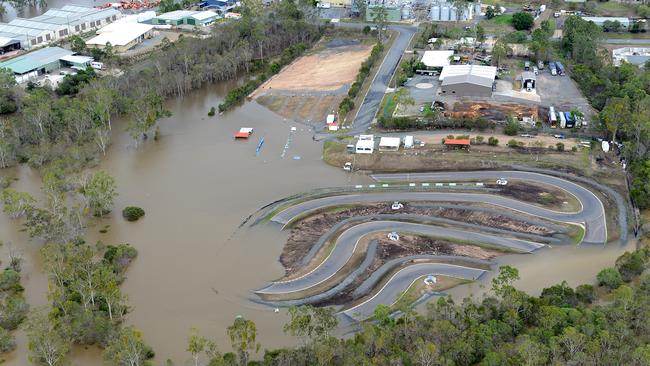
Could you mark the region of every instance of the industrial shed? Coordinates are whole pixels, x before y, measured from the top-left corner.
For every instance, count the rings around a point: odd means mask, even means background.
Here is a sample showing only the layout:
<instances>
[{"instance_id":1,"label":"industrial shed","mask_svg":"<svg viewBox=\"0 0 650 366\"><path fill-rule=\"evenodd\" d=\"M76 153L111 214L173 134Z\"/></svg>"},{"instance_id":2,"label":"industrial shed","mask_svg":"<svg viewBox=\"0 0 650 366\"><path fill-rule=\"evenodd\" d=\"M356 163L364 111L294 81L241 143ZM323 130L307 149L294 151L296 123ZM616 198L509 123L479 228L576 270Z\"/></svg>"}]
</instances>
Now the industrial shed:
<instances>
[{"instance_id":1,"label":"industrial shed","mask_svg":"<svg viewBox=\"0 0 650 366\"><path fill-rule=\"evenodd\" d=\"M421 60L422 63L429 68L442 68L446 66L450 65L450 59L454 54L454 50L437 50L433 51L429 50L425 51Z\"/></svg>"},{"instance_id":2,"label":"industrial shed","mask_svg":"<svg viewBox=\"0 0 650 366\"><path fill-rule=\"evenodd\" d=\"M0 23L0 36L5 37L19 39L23 48L30 48L61 39L71 35L86 32L95 29L112 22L121 17L121 13L113 8L100 9L68 5L58 9L51 9L39 16L30 19L20 18L14 19L8 23Z\"/></svg>"},{"instance_id":3,"label":"industrial shed","mask_svg":"<svg viewBox=\"0 0 650 366\"><path fill-rule=\"evenodd\" d=\"M130 23L126 25L118 23L103 28L97 31L98 35L90 40L86 41L86 46L88 47L101 49L105 48L107 44L111 45L115 51L119 53L124 52L132 48L146 39L152 37L154 26L146 24L134 23Z\"/></svg>"},{"instance_id":4,"label":"industrial shed","mask_svg":"<svg viewBox=\"0 0 650 366\"><path fill-rule=\"evenodd\" d=\"M173 12L164 13L152 19L152 24L157 25L168 25L177 26L184 25L205 26L212 23L221 17L217 13L209 10L201 11L178 10Z\"/></svg>"},{"instance_id":5,"label":"industrial shed","mask_svg":"<svg viewBox=\"0 0 650 366\"><path fill-rule=\"evenodd\" d=\"M439 79L442 82L440 92L443 95L450 95L462 97L467 96L489 97L492 95L493 87L496 75L496 67L477 65L450 65L444 67Z\"/></svg>"},{"instance_id":6,"label":"industrial shed","mask_svg":"<svg viewBox=\"0 0 650 366\"><path fill-rule=\"evenodd\" d=\"M0 63L0 68L7 68L13 71L17 82L24 82L39 75L59 69L61 66L61 59L73 54L73 52L59 47L46 47L20 56L4 62Z\"/></svg>"}]
</instances>

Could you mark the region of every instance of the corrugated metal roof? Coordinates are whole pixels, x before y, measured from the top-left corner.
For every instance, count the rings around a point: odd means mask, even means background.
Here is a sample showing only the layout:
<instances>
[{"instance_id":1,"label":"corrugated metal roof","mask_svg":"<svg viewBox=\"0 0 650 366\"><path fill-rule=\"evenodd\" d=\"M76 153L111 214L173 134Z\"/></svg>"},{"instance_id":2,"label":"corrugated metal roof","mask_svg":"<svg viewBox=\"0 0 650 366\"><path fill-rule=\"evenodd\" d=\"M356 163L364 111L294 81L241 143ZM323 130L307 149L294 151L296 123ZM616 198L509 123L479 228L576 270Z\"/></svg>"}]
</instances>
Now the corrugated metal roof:
<instances>
[{"instance_id":1,"label":"corrugated metal roof","mask_svg":"<svg viewBox=\"0 0 650 366\"><path fill-rule=\"evenodd\" d=\"M164 20L178 20L186 18L198 13L197 11L179 10L175 11L174 11L158 15L156 18Z\"/></svg>"},{"instance_id":2,"label":"corrugated metal roof","mask_svg":"<svg viewBox=\"0 0 650 366\"><path fill-rule=\"evenodd\" d=\"M4 47L12 44L19 43L20 41L20 40L13 38L0 36L0 47Z\"/></svg>"},{"instance_id":3,"label":"corrugated metal roof","mask_svg":"<svg viewBox=\"0 0 650 366\"><path fill-rule=\"evenodd\" d=\"M11 33L18 35L28 36L34 38L40 36L44 36L53 32L49 30L45 30L30 28L23 27L0 23L0 32Z\"/></svg>"},{"instance_id":4,"label":"corrugated metal roof","mask_svg":"<svg viewBox=\"0 0 650 366\"><path fill-rule=\"evenodd\" d=\"M471 75L478 76L494 80L496 76L496 72L497 68L492 66L474 65L450 65L444 67L439 78L442 82L446 77L452 76L465 75Z\"/></svg>"},{"instance_id":5,"label":"corrugated metal roof","mask_svg":"<svg viewBox=\"0 0 650 366\"><path fill-rule=\"evenodd\" d=\"M46 23L37 21L34 21L27 19L16 18L9 22L9 25L11 25L28 28L46 30L55 31L66 27L59 24Z\"/></svg>"},{"instance_id":6,"label":"corrugated metal roof","mask_svg":"<svg viewBox=\"0 0 650 366\"><path fill-rule=\"evenodd\" d=\"M442 82L442 86L459 84L464 83L468 83L472 84L491 88L495 79L482 76L470 74L465 74L463 75L455 75L446 77Z\"/></svg>"},{"instance_id":7,"label":"corrugated metal roof","mask_svg":"<svg viewBox=\"0 0 650 366\"><path fill-rule=\"evenodd\" d=\"M59 47L46 47L1 63L0 64L0 68L10 68L14 73L23 74L40 68L55 61L57 61L63 57L74 54L73 52Z\"/></svg>"}]
</instances>

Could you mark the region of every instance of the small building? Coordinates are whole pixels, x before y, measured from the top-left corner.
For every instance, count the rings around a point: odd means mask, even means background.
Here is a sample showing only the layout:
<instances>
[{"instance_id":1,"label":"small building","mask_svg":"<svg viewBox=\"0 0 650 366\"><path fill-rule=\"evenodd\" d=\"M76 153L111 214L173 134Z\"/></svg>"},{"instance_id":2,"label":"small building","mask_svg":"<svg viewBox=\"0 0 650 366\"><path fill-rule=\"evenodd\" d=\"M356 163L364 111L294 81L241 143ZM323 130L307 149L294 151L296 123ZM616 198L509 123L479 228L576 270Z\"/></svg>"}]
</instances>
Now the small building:
<instances>
[{"instance_id":1,"label":"small building","mask_svg":"<svg viewBox=\"0 0 650 366\"><path fill-rule=\"evenodd\" d=\"M67 67L78 70L84 70L88 68L94 60L94 58L86 56L74 55L68 55L60 58L62 66Z\"/></svg>"},{"instance_id":2,"label":"small building","mask_svg":"<svg viewBox=\"0 0 650 366\"><path fill-rule=\"evenodd\" d=\"M619 22L623 28L629 28L630 24L630 19L625 17L596 17L582 16L581 18L586 21L590 21L601 27L605 25L605 22Z\"/></svg>"},{"instance_id":3,"label":"small building","mask_svg":"<svg viewBox=\"0 0 650 366\"><path fill-rule=\"evenodd\" d=\"M382 137L380 138L379 147L379 151L398 151L401 144L401 139L398 137Z\"/></svg>"},{"instance_id":4,"label":"small building","mask_svg":"<svg viewBox=\"0 0 650 366\"><path fill-rule=\"evenodd\" d=\"M464 96L470 96L489 97L492 95L493 87L496 75L496 67L491 66L473 65L450 65L444 67L439 78L441 82L441 94L445 95Z\"/></svg>"},{"instance_id":5,"label":"small building","mask_svg":"<svg viewBox=\"0 0 650 366\"><path fill-rule=\"evenodd\" d=\"M213 23L216 20L220 18L220 15L213 11L208 10L200 11L179 10L171 12L163 13L151 19L153 25L166 25L179 26L183 25L198 26L206 26Z\"/></svg>"},{"instance_id":6,"label":"small building","mask_svg":"<svg viewBox=\"0 0 650 366\"><path fill-rule=\"evenodd\" d=\"M25 82L42 74L51 72L62 67L61 59L68 56L73 55L73 52L59 47L47 47L20 56L1 63L0 68L7 68L13 71L17 82L20 83Z\"/></svg>"},{"instance_id":7,"label":"small building","mask_svg":"<svg viewBox=\"0 0 650 366\"><path fill-rule=\"evenodd\" d=\"M198 3L199 7L202 9L212 9L218 11L222 14L231 10L235 8L238 2L234 0L205 0Z\"/></svg>"},{"instance_id":8,"label":"small building","mask_svg":"<svg viewBox=\"0 0 650 366\"><path fill-rule=\"evenodd\" d=\"M531 91L535 89L536 87L536 76L534 72L528 71L524 71L521 76L521 80L522 90Z\"/></svg>"},{"instance_id":9,"label":"small building","mask_svg":"<svg viewBox=\"0 0 650 366\"><path fill-rule=\"evenodd\" d=\"M146 39L153 37L153 32L154 26L148 24L134 23L129 23L127 27L126 25L117 23L103 28L97 31L98 35L85 42L87 47L101 49L105 48L107 44L110 44L114 51L119 53L124 52L132 48Z\"/></svg>"},{"instance_id":10,"label":"small building","mask_svg":"<svg viewBox=\"0 0 650 366\"><path fill-rule=\"evenodd\" d=\"M10 52L16 51L21 49L21 42L19 39L0 36L0 55Z\"/></svg>"},{"instance_id":11,"label":"small building","mask_svg":"<svg viewBox=\"0 0 650 366\"><path fill-rule=\"evenodd\" d=\"M448 148L453 149L469 149L470 145L470 139L445 139L444 141L444 145Z\"/></svg>"},{"instance_id":12,"label":"small building","mask_svg":"<svg viewBox=\"0 0 650 366\"><path fill-rule=\"evenodd\" d=\"M450 65L450 59L454 54L453 50L429 50L424 52L421 62L428 68L437 68L441 69L446 66Z\"/></svg>"},{"instance_id":13,"label":"small building","mask_svg":"<svg viewBox=\"0 0 650 366\"><path fill-rule=\"evenodd\" d=\"M355 146L355 153L360 154L372 154L374 151L374 146L375 144L374 139L374 135L360 135L358 140Z\"/></svg>"},{"instance_id":14,"label":"small building","mask_svg":"<svg viewBox=\"0 0 650 366\"><path fill-rule=\"evenodd\" d=\"M414 147L414 136L410 135L406 135L404 139L404 148L409 149Z\"/></svg>"}]
</instances>

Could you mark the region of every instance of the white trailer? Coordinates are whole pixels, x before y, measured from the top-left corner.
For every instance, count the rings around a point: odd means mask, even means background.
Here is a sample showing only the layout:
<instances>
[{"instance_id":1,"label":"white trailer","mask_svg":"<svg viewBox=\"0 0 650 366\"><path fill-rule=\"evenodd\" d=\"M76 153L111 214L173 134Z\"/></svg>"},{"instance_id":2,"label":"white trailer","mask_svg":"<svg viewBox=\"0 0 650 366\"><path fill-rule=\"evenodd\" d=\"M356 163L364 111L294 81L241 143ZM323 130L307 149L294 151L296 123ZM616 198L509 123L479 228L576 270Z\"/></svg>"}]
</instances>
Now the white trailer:
<instances>
[{"instance_id":1,"label":"white trailer","mask_svg":"<svg viewBox=\"0 0 650 366\"><path fill-rule=\"evenodd\" d=\"M566 128L566 119L564 113L560 111L558 114L559 116L560 124L560 128Z\"/></svg>"}]
</instances>

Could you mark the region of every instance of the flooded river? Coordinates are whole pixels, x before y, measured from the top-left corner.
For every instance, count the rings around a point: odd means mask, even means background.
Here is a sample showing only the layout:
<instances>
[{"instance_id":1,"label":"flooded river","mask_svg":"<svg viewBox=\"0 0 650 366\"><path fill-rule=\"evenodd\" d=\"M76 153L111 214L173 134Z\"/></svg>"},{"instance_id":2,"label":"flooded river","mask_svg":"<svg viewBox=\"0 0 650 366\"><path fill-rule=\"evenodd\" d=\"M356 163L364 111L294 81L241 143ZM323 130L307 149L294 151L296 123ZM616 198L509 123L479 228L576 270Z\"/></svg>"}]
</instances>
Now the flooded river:
<instances>
[{"instance_id":1,"label":"flooded river","mask_svg":"<svg viewBox=\"0 0 650 366\"><path fill-rule=\"evenodd\" d=\"M143 331L146 340L156 351L156 365L162 365L168 358L181 365L190 358L185 349L190 328L195 327L203 334L218 340L222 351L230 350L224 330L238 314L256 321L263 349L284 346L296 342L281 332L287 316L247 301L252 295L250 291L283 274L278 258L287 235L277 228L265 225L249 229L237 229L244 219L265 204L295 193L318 187L368 183L370 178L359 175L349 176L341 169L328 166L321 161L322 144L312 141L312 132L301 126L288 123L255 103L249 103L224 116L207 117L209 107L216 106L224 90L211 86L168 104L173 116L160 122L162 136L159 142L148 141L136 148L133 142L116 122L114 142L100 168L108 171L117 181L119 195L116 200L116 213L86 229L90 240L101 240L108 244L127 242L138 248L139 256L132 264L123 287L132 309L127 321ZM604 249L600 247L548 249L533 255L504 257L501 261L516 265L521 271L520 288L537 293L541 288L565 279L572 285L590 281L601 268L611 264L622 249L619 245ZM40 272L37 243L30 242L17 224L0 215L0 240L10 241L25 254L25 295L32 306L46 304L46 279ZM21 178L14 188L34 192L40 188L38 176L25 167L1 172ZM99 350L78 348L72 354L72 365L101 364ZM128 205L142 206L147 216L135 223L128 223L120 217L119 210ZM7 360L9 365L25 365L27 356L24 335L18 334L19 350ZM234 141L231 135L241 127L253 127L255 131L250 141ZM481 291L478 284L451 290L454 295L463 296L472 291ZM292 126L297 127L283 159L282 155ZM259 137L265 140L258 157L255 152ZM3 263L7 263L6 244L1 250ZM98 232L106 225L111 225L105 235ZM488 276L482 282L489 286Z\"/></svg>"}]
</instances>

